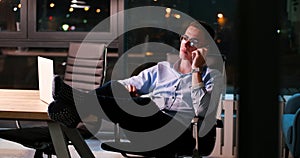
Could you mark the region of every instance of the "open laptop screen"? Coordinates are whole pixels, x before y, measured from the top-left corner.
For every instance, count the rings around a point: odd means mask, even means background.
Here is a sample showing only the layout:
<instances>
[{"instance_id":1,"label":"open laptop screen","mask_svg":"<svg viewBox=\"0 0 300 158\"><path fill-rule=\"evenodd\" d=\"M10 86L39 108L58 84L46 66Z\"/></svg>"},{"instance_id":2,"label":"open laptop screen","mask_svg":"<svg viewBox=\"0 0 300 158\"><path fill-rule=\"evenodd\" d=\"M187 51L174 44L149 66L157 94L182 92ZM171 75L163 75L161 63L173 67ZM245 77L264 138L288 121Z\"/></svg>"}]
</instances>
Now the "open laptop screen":
<instances>
[{"instance_id":1,"label":"open laptop screen","mask_svg":"<svg viewBox=\"0 0 300 158\"><path fill-rule=\"evenodd\" d=\"M39 87L40 99L45 102L49 104L50 103L53 101L52 92L52 83L54 75L54 67L53 60L46 58L38 56L38 79Z\"/></svg>"}]
</instances>

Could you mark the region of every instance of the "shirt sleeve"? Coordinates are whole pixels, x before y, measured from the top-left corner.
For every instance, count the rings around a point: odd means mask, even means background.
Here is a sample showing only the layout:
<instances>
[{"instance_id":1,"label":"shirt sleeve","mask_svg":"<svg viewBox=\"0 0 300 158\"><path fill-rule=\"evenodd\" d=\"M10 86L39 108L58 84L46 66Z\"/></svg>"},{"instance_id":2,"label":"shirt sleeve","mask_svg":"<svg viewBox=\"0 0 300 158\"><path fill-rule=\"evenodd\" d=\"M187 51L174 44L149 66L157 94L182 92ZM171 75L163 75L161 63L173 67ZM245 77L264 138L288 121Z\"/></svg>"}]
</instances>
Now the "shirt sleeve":
<instances>
[{"instance_id":1,"label":"shirt sleeve","mask_svg":"<svg viewBox=\"0 0 300 158\"><path fill-rule=\"evenodd\" d=\"M195 115L201 117L205 117L205 115L209 108L210 107L214 108L214 107L218 108L218 105L212 105L214 104L218 104L220 97L222 89L223 89L221 81L222 81L222 76L220 72L218 71L214 71L212 72L208 72L204 75L203 79L204 83L204 87L200 86L192 87L191 90L191 96L193 104L193 107L195 111Z\"/></svg>"},{"instance_id":2,"label":"shirt sleeve","mask_svg":"<svg viewBox=\"0 0 300 158\"><path fill-rule=\"evenodd\" d=\"M135 86L137 89L138 94L147 94L153 90L156 80L157 76L157 65L152 67L151 67L144 70L140 72L137 76L133 76L127 79L122 80L118 80L118 82L124 85L124 86L131 85Z\"/></svg>"}]
</instances>

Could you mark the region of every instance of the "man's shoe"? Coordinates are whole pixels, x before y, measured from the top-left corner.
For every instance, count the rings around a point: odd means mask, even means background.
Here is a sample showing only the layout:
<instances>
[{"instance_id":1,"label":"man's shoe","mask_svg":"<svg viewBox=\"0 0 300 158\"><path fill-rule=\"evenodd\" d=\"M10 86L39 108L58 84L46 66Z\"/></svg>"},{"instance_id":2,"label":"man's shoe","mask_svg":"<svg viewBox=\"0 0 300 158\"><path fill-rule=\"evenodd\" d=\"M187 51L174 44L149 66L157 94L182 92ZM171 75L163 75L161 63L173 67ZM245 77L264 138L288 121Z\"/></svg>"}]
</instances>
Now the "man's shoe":
<instances>
[{"instance_id":1,"label":"man's shoe","mask_svg":"<svg viewBox=\"0 0 300 158\"><path fill-rule=\"evenodd\" d=\"M59 100L54 100L56 101L51 102L48 107L48 114L50 118L54 121L58 122L68 127L72 128L76 128L79 122L81 122L81 119L77 112L76 107L72 105L68 105Z\"/></svg>"},{"instance_id":2,"label":"man's shoe","mask_svg":"<svg viewBox=\"0 0 300 158\"><path fill-rule=\"evenodd\" d=\"M57 76L54 76L52 84L52 96L54 100L60 100L68 105L75 105L74 99L78 100L77 101L76 103L78 103L84 99L82 98L85 93L73 88L64 82L60 76L56 75Z\"/></svg>"},{"instance_id":3,"label":"man's shoe","mask_svg":"<svg viewBox=\"0 0 300 158\"><path fill-rule=\"evenodd\" d=\"M57 100L59 96L59 94L61 90L61 88L63 81L59 75L55 75L52 82L52 96L54 100Z\"/></svg>"}]
</instances>

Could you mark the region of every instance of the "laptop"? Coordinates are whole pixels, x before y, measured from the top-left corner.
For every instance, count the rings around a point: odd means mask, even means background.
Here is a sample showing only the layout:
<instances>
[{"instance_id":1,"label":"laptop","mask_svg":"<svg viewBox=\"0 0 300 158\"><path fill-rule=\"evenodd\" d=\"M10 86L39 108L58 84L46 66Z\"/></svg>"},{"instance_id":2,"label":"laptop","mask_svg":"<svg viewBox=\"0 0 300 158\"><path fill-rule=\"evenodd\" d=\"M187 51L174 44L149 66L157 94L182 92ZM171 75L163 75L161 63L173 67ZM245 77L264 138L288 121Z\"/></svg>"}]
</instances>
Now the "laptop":
<instances>
[{"instance_id":1,"label":"laptop","mask_svg":"<svg viewBox=\"0 0 300 158\"><path fill-rule=\"evenodd\" d=\"M44 102L48 104L49 104L54 100L52 96L52 83L54 75L54 64L53 60L46 58L38 56L38 75L39 91L40 99Z\"/></svg>"}]
</instances>

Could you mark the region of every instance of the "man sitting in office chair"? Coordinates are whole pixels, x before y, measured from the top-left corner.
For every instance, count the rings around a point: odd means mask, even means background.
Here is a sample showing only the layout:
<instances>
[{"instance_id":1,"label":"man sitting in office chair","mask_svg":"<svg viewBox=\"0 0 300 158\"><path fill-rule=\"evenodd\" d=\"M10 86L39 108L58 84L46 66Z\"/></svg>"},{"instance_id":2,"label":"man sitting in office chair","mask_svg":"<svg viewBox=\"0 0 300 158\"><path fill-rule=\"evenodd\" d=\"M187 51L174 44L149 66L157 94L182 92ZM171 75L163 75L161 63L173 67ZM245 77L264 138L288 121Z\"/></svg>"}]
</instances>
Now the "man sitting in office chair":
<instances>
[{"instance_id":1,"label":"man sitting in office chair","mask_svg":"<svg viewBox=\"0 0 300 158\"><path fill-rule=\"evenodd\" d=\"M152 150L166 146L182 144L191 152L195 146L195 141L190 130L190 123L195 115L204 121L201 135L206 135L213 127L216 121L216 113L220 96L223 90L223 84L222 73L215 69L210 68L207 62L207 57L211 54L212 45L209 41L215 34L213 29L207 24L203 22L192 22L187 28L184 35L180 36L181 41L179 55L180 59L173 65L167 62L160 62L154 66L142 71L139 75L122 80L112 81L98 88L87 93L77 90L66 84L58 76L54 80L54 100L50 105L48 111L50 118L63 124L69 127L76 127L78 123L82 121L80 117L93 113L103 118L119 124L132 144L135 144L134 149L127 149L125 150L147 151ZM78 111L75 118L73 115L71 120L67 120L62 116L68 113L74 114ZM144 94L149 94L147 98L139 97Z\"/></svg>"}]
</instances>

